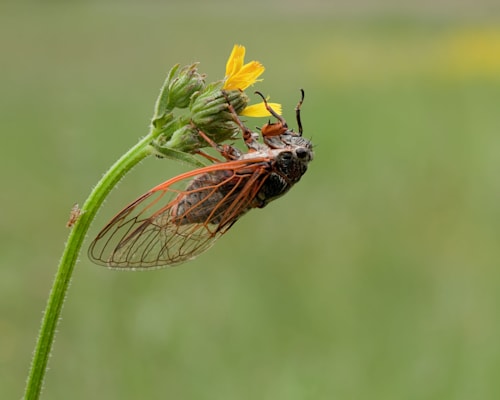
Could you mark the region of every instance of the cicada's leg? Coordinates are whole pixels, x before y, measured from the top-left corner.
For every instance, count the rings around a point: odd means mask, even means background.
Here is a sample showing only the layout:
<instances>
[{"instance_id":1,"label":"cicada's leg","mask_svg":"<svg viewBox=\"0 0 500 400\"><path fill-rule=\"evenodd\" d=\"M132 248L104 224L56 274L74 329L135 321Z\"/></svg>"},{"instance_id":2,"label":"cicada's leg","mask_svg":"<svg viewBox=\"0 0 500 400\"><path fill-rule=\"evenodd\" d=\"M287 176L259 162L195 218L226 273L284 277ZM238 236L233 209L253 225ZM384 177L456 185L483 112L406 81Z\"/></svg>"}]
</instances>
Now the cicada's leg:
<instances>
[{"instance_id":1,"label":"cicada's leg","mask_svg":"<svg viewBox=\"0 0 500 400\"><path fill-rule=\"evenodd\" d=\"M222 162L221 160L217 158L212 156L205 152L201 150L197 149L198 150L194 150L195 154L199 155L205 158L214 163L217 163Z\"/></svg>"},{"instance_id":2,"label":"cicada's leg","mask_svg":"<svg viewBox=\"0 0 500 400\"><path fill-rule=\"evenodd\" d=\"M230 102L227 95L223 90L223 93L226 98L228 105L229 110L232 115L235 122L242 131L243 139L246 145L250 151L255 151L262 150L262 144L258 142L258 134L253 132L245 126L239 117L234 108Z\"/></svg>"},{"instance_id":3,"label":"cicada's leg","mask_svg":"<svg viewBox=\"0 0 500 400\"><path fill-rule=\"evenodd\" d=\"M266 98L265 97L261 92L257 91L254 93L258 95L262 98L267 111L273 116L285 127L287 127L287 124L284 118L274 111L269 105Z\"/></svg>"},{"instance_id":4,"label":"cicada's leg","mask_svg":"<svg viewBox=\"0 0 500 400\"><path fill-rule=\"evenodd\" d=\"M198 133L208 144L222 155L227 161L231 161L237 159L241 157L241 152L236 148L230 145L224 144L225 145L220 145L214 141L209 137L202 131L198 128ZM198 150L197 153L202 156L214 162L221 162L218 159L202 151Z\"/></svg>"},{"instance_id":5,"label":"cicada's leg","mask_svg":"<svg viewBox=\"0 0 500 400\"><path fill-rule=\"evenodd\" d=\"M284 118L274 111L269 105L264 95L260 92L256 91L255 93L259 95L262 98L266 108L278 121L277 123L269 123L263 126L261 130L263 136L266 137L278 136L284 134L288 129L287 123ZM299 131L299 136L302 136L303 130L300 115L300 111L304 98L304 91L305 90L301 89L301 98L298 103L295 109L297 122Z\"/></svg>"},{"instance_id":6,"label":"cicada's leg","mask_svg":"<svg viewBox=\"0 0 500 400\"><path fill-rule=\"evenodd\" d=\"M262 135L264 138L268 138L281 135L285 133L288 129L287 123L284 118L274 111L269 105L264 95L260 92L256 91L255 93L261 97L263 101L267 111L279 121L275 123L269 122L262 127L261 130Z\"/></svg>"}]
</instances>

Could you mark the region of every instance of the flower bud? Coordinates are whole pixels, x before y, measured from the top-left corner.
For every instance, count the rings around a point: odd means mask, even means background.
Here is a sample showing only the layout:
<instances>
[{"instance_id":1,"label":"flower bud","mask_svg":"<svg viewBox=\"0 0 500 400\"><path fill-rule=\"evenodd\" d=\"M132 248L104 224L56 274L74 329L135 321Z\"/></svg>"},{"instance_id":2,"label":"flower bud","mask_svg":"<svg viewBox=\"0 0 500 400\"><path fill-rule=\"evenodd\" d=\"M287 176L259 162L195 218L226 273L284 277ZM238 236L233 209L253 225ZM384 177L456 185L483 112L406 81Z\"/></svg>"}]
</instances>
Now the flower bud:
<instances>
[{"instance_id":1,"label":"flower bud","mask_svg":"<svg viewBox=\"0 0 500 400\"><path fill-rule=\"evenodd\" d=\"M193 95L204 88L205 84L204 79L204 75L199 74L197 70L197 63L188 66L184 66L179 71L179 65L175 65L169 72L161 90L155 106L155 111L153 119L153 125L158 127L158 122L162 117L170 112L175 108L187 108Z\"/></svg>"},{"instance_id":2,"label":"flower bud","mask_svg":"<svg viewBox=\"0 0 500 400\"><path fill-rule=\"evenodd\" d=\"M204 80L204 75L200 75L197 71L197 64L193 64L190 66L186 66L181 69L178 76L169 83L169 100L168 105L171 107L184 108L188 107L193 94L203 89L205 85Z\"/></svg>"},{"instance_id":3,"label":"flower bud","mask_svg":"<svg viewBox=\"0 0 500 400\"><path fill-rule=\"evenodd\" d=\"M167 148L176 150L187 153L190 153L200 148L208 145L200 136L197 128L190 124L186 124L175 130L170 138L163 146Z\"/></svg>"},{"instance_id":4,"label":"flower bud","mask_svg":"<svg viewBox=\"0 0 500 400\"><path fill-rule=\"evenodd\" d=\"M232 138L239 129L234 116L229 107L229 103L237 114L243 110L248 103L248 98L244 92L237 90L225 91L221 90L219 85L209 85L198 96L194 97L190 106L192 123L218 143Z\"/></svg>"}]
</instances>

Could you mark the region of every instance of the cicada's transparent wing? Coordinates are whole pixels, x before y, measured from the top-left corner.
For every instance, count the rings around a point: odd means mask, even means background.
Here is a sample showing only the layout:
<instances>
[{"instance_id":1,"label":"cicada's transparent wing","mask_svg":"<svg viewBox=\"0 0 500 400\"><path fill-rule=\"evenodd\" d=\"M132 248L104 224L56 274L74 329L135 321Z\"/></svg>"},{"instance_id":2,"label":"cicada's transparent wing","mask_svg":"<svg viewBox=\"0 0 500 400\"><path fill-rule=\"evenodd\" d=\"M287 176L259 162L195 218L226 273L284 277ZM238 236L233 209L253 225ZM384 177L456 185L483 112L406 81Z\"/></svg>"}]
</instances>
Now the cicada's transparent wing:
<instances>
[{"instance_id":1,"label":"cicada's transparent wing","mask_svg":"<svg viewBox=\"0 0 500 400\"><path fill-rule=\"evenodd\" d=\"M192 259L212 246L216 239L228 230L236 220L252 207L254 199L266 176L261 164L250 165L235 161L203 168L179 176L159 185L140 197L117 214L98 235L89 248L89 256L95 263L115 268L130 269L144 269L179 264Z\"/></svg>"}]
</instances>

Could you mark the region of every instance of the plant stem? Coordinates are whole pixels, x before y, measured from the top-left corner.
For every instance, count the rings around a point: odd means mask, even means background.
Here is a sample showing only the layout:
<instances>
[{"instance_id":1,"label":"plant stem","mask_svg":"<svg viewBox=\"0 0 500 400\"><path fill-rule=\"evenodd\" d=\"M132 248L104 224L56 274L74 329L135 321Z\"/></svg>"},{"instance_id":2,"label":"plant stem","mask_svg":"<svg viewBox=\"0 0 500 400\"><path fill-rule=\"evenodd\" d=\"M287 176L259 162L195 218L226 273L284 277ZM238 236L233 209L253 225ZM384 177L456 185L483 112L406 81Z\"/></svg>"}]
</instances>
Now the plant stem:
<instances>
[{"instance_id":1,"label":"plant stem","mask_svg":"<svg viewBox=\"0 0 500 400\"><path fill-rule=\"evenodd\" d=\"M126 153L111 167L94 188L82 208L81 213L70 233L58 268L45 311L35 349L25 392L25 400L35 400L39 398L47 368L48 360L52 347L58 322L74 268L87 232L99 208L109 193L122 177L147 156L151 154L149 144L154 137L154 133L152 132L142 139Z\"/></svg>"}]
</instances>

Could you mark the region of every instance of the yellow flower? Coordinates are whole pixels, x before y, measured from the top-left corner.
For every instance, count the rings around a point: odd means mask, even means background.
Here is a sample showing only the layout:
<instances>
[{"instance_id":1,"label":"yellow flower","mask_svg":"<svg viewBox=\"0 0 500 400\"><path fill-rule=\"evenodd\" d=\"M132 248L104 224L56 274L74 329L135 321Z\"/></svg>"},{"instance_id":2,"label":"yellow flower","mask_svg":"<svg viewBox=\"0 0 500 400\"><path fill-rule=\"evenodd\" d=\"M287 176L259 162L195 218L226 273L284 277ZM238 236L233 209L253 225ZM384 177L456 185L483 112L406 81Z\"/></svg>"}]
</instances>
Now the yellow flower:
<instances>
[{"instance_id":1,"label":"yellow flower","mask_svg":"<svg viewBox=\"0 0 500 400\"><path fill-rule=\"evenodd\" d=\"M252 61L244 65L245 47L240 45L235 45L229 58L226 65L226 76L225 74L223 89L226 90L244 90L258 81L258 77L264 72L265 68L259 61Z\"/></svg>"},{"instance_id":2,"label":"yellow flower","mask_svg":"<svg viewBox=\"0 0 500 400\"><path fill-rule=\"evenodd\" d=\"M257 61L251 61L244 65L245 47L241 45L234 45L233 49L226 65L226 72L223 87L224 90L236 90L243 91L256 82L261 80L258 79L265 69L263 65ZM266 109L265 105L262 101L261 103L249 106L242 110L239 114L244 116L257 117L265 117L271 115ZM281 105L276 103L269 103L269 106L277 113L281 115Z\"/></svg>"}]
</instances>

